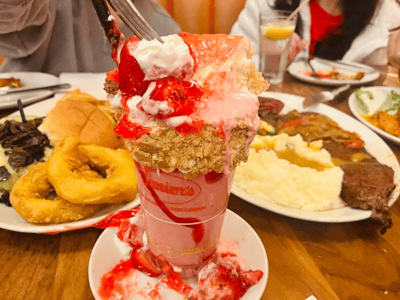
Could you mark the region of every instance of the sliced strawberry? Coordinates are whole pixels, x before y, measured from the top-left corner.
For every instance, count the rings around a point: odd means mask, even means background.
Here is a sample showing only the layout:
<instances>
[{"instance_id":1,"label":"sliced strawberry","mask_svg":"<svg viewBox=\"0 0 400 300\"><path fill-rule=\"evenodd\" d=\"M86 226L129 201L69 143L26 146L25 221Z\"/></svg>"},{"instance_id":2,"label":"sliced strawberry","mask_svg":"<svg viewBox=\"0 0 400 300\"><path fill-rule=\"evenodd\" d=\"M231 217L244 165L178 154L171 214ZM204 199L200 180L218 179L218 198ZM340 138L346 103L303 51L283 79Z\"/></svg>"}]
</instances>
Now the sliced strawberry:
<instances>
[{"instance_id":1,"label":"sliced strawberry","mask_svg":"<svg viewBox=\"0 0 400 300\"><path fill-rule=\"evenodd\" d=\"M142 228L133 224L131 224L129 220L124 220L119 226L117 235L119 239L123 242L129 243L130 244L132 248L137 249L143 247L142 239L144 231L144 228Z\"/></svg>"},{"instance_id":2,"label":"sliced strawberry","mask_svg":"<svg viewBox=\"0 0 400 300\"><path fill-rule=\"evenodd\" d=\"M204 121L200 120L195 120L197 121L192 121L190 124L186 123L181 124L183 125L178 126L175 128L177 131L181 136L185 136L191 134L200 134L204 126Z\"/></svg>"},{"instance_id":3,"label":"sliced strawberry","mask_svg":"<svg viewBox=\"0 0 400 300\"><path fill-rule=\"evenodd\" d=\"M144 135L150 132L152 128L148 127L145 127L135 123L133 123L128 120L128 116L125 114L122 118L120 122L118 123L114 129L115 133L119 136L126 139L130 139L139 138Z\"/></svg>"},{"instance_id":4,"label":"sliced strawberry","mask_svg":"<svg viewBox=\"0 0 400 300\"><path fill-rule=\"evenodd\" d=\"M144 81L145 74L144 74L137 61L130 53L129 50L133 50L137 46L139 39L135 36L131 36L127 42L126 42L121 51L119 69L119 86L121 91L126 94L130 96L140 95L141 96L144 94L148 87L150 81Z\"/></svg>"},{"instance_id":5,"label":"sliced strawberry","mask_svg":"<svg viewBox=\"0 0 400 300\"><path fill-rule=\"evenodd\" d=\"M119 81L118 82L119 72L118 67L116 67L111 71L107 72L106 77L106 78L110 80L118 83Z\"/></svg>"},{"instance_id":6,"label":"sliced strawberry","mask_svg":"<svg viewBox=\"0 0 400 300\"><path fill-rule=\"evenodd\" d=\"M168 77L155 81L156 85L153 91L151 92L150 97L151 100L160 101L166 101L169 108L171 108L172 112L166 113L159 113L153 117L157 118L166 118L185 115L189 115L193 113L195 109L197 104L200 100L203 94L199 87L195 83L187 81L183 81L175 78Z\"/></svg>"},{"instance_id":7,"label":"sliced strawberry","mask_svg":"<svg viewBox=\"0 0 400 300\"><path fill-rule=\"evenodd\" d=\"M241 276L245 285L249 287L253 285L258 283L262 277L263 276L263 272L260 270L249 270L241 273Z\"/></svg>"},{"instance_id":8,"label":"sliced strawberry","mask_svg":"<svg viewBox=\"0 0 400 300\"><path fill-rule=\"evenodd\" d=\"M151 277L156 277L162 274L161 270L153 263L150 253L148 251L144 252L142 249L137 249L132 251L131 256L131 260L133 267Z\"/></svg>"},{"instance_id":9,"label":"sliced strawberry","mask_svg":"<svg viewBox=\"0 0 400 300\"><path fill-rule=\"evenodd\" d=\"M166 276L160 281L166 284L169 288L174 290L183 295L188 296L192 290L192 287L191 287L187 284L183 282L179 274L173 270L173 267L168 263L166 263L163 268L163 271L167 273L167 276Z\"/></svg>"},{"instance_id":10,"label":"sliced strawberry","mask_svg":"<svg viewBox=\"0 0 400 300\"><path fill-rule=\"evenodd\" d=\"M222 173L218 173L214 171L212 171L210 172L205 175L205 181L208 183L214 183L218 181L222 178L224 174Z\"/></svg>"}]
</instances>

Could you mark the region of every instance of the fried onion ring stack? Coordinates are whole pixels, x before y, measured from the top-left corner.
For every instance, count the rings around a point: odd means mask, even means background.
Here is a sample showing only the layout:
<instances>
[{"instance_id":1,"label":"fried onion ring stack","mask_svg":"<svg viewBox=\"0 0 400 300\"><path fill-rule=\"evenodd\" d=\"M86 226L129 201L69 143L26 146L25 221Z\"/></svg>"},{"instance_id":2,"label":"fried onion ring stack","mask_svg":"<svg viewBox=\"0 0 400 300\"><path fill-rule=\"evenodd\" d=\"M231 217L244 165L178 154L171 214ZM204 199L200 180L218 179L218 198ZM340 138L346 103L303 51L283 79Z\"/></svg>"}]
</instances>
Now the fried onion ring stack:
<instances>
[{"instance_id":1,"label":"fried onion ring stack","mask_svg":"<svg viewBox=\"0 0 400 300\"><path fill-rule=\"evenodd\" d=\"M96 145L88 145L80 144L80 140L75 136L70 136L61 143L57 145L53 151L53 155L48 159L47 172L49 179L59 196L73 203L87 204L114 203L125 201L130 201L134 199L138 190L135 169L135 165L132 157L128 151L121 149L111 149ZM93 170L97 170L106 178L87 177L82 174L82 170L87 171L87 165Z\"/></svg>"},{"instance_id":2,"label":"fried onion ring stack","mask_svg":"<svg viewBox=\"0 0 400 300\"><path fill-rule=\"evenodd\" d=\"M69 136L55 147L52 154L46 163L42 163L31 167L27 173L19 179L13 188L10 196L10 200L15 210L24 218L33 223L61 223L73 221L88 217L106 204L132 201L136 196L138 189L134 162L129 152L122 149L112 149L101 146L89 144L82 144L80 139L76 136ZM54 190L57 196L53 201L46 197Z\"/></svg>"},{"instance_id":3,"label":"fried onion ring stack","mask_svg":"<svg viewBox=\"0 0 400 300\"><path fill-rule=\"evenodd\" d=\"M17 213L30 222L35 223L63 223L82 219L90 216L102 206L100 205L89 205L75 204L58 197L52 200L46 198L52 191L52 187L48 179L46 171L47 163L41 163L33 166L29 169L27 173L20 178L13 187L10 199L13 207Z\"/></svg>"}]
</instances>

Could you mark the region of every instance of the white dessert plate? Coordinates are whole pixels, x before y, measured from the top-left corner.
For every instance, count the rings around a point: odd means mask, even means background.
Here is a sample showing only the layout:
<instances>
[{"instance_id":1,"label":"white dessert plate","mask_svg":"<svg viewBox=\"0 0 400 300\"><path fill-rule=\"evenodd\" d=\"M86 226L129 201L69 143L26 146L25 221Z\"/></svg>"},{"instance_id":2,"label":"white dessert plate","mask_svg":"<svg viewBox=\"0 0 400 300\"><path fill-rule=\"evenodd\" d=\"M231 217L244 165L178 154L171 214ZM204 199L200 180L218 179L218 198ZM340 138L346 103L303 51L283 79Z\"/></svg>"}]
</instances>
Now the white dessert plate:
<instances>
[{"instance_id":1,"label":"white dessert plate","mask_svg":"<svg viewBox=\"0 0 400 300\"><path fill-rule=\"evenodd\" d=\"M307 109L307 111L312 111L326 115L335 121L344 129L358 133L364 141L366 150L376 158L381 163L390 166L394 171L396 188L390 196L389 207L396 201L400 193L400 167L396 157L387 144L375 133L370 129L352 117L336 109L324 104L320 104ZM308 211L288 208L259 198L249 194L237 187L233 181L232 193L246 201L260 207L285 216L310 221L332 223L341 223L362 220L371 217L372 211L352 208L347 206L340 208L324 211ZM303 111L302 106L303 97L283 93L269 92L263 92L260 96L272 98L282 101L285 105L282 114L294 109L298 111Z\"/></svg>"},{"instance_id":2,"label":"white dessert plate","mask_svg":"<svg viewBox=\"0 0 400 300\"><path fill-rule=\"evenodd\" d=\"M44 234L56 234L62 232L81 229L94 226L110 214L120 210L127 210L135 207L140 204L139 193L135 200L131 202L112 205L96 212L91 217L76 221L67 223L57 224L42 225L30 223L23 218L11 207L9 207L2 203L0 203L0 228L12 231L20 232Z\"/></svg>"},{"instance_id":3,"label":"white dessert plate","mask_svg":"<svg viewBox=\"0 0 400 300\"><path fill-rule=\"evenodd\" d=\"M20 88L14 88L9 90L17 91L22 88L32 88L53 85L61 83L59 78L51 74L36 72L13 72L11 73L0 73L0 78L9 78L13 77L21 80L21 83L24 85ZM0 109L5 109L15 107L17 107L17 100L21 99L23 106L52 96L56 92L49 90L42 90L40 91L36 91L16 93L11 94L7 95L0 95ZM0 89L1 91L6 89Z\"/></svg>"},{"instance_id":4,"label":"white dessert plate","mask_svg":"<svg viewBox=\"0 0 400 300\"><path fill-rule=\"evenodd\" d=\"M304 59L296 60L290 64L288 68L288 72L294 77L299 80L310 83L319 85L334 86L338 86L346 84L355 85L360 85L364 84L369 83L379 78L379 73L369 66L357 63L351 62L351 66L347 66L331 61L322 60L315 58L311 60L312 65L316 71L321 70L332 70L333 67L337 67L338 72L347 74L352 75L357 73L357 71L362 71L366 73L363 78L359 80L336 80L324 78L319 78L311 77L305 73L312 71L310 67Z\"/></svg>"},{"instance_id":5,"label":"white dessert plate","mask_svg":"<svg viewBox=\"0 0 400 300\"><path fill-rule=\"evenodd\" d=\"M391 91L395 91L398 94L400 94L400 88L386 87L366 87L360 88L364 91L368 91L372 93L375 99L371 100L365 100L364 102L369 108L369 114L373 114L376 110L380 106L386 101L388 96L390 95ZM355 95L353 92L350 96L348 101L349 107L353 115L361 122L386 139L400 146L400 138L393 135L373 125L364 119L363 116L365 116L361 110L359 109Z\"/></svg>"},{"instance_id":6,"label":"white dessert plate","mask_svg":"<svg viewBox=\"0 0 400 300\"><path fill-rule=\"evenodd\" d=\"M41 233L53 234L67 231L80 229L90 227L94 225L110 214L120 210L130 209L139 205L140 203L139 196L134 201L127 203L116 204L98 211L89 218L73 222L60 224L42 225L34 224L27 221L23 218L11 207L9 207L2 203L0 203L0 228L18 232ZM31 105L24 108L25 115L31 115L39 117L45 116L55 105L58 99L64 95L60 94L50 99L37 103ZM12 115L20 114L17 112Z\"/></svg>"},{"instance_id":7,"label":"white dessert plate","mask_svg":"<svg viewBox=\"0 0 400 300\"><path fill-rule=\"evenodd\" d=\"M248 290L241 300L257 300L261 298L265 289L268 277L268 261L266 252L262 242L252 227L244 220L236 214L227 209L222 229L222 234L229 239L238 243L245 261L246 268L251 269L260 269L264 274L260 281ZM89 263L89 281L92 292L96 300L101 299L97 292L100 286L100 281L102 276L111 269L125 257L119 249L115 242L116 228L107 228L99 237L92 251ZM165 300L182 300L174 298Z\"/></svg>"}]
</instances>

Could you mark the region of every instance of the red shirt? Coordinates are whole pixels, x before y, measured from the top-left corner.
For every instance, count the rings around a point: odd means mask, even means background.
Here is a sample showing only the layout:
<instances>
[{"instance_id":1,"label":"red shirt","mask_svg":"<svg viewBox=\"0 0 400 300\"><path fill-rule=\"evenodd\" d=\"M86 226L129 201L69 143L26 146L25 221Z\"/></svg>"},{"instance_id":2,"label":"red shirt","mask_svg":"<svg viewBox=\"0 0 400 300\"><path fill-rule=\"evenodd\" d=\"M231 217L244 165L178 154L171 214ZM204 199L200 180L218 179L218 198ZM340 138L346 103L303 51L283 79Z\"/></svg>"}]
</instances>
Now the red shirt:
<instances>
[{"instance_id":1,"label":"red shirt","mask_svg":"<svg viewBox=\"0 0 400 300\"><path fill-rule=\"evenodd\" d=\"M344 21L343 14L338 15L334 16L325 11L317 2L316 0L311 0L309 5L310 9L311 19L311 33L310 31L311 38L309 50L310 55L313 55L315 48L316 43L321 41L331 33L337 34L340 33L341 29L340 27Z\"/></svg>"}]
</instances>

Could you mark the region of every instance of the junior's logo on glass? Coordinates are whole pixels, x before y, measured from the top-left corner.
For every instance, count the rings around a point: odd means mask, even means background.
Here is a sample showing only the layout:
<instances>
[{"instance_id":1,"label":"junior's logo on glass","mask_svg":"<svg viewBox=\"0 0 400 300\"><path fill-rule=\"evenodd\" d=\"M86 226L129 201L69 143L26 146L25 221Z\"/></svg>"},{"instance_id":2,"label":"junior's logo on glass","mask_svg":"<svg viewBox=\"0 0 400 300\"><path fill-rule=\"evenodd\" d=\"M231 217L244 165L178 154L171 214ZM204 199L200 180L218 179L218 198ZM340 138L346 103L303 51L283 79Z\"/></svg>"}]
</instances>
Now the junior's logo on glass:
<instances>
[{"instance_id":1,"label":"junior's logo on glass","mask_svg":"<svg viewBox=\"0 0 400 300\"><path fill-rule=\"evenodd\" d=\"M164 173L159 176L155 171L152 175L148 174L146 185L153 189L162 198L164 203L171 204L181 204L189 202L195 199L200 194L201 190L199 185L193 181L182 178L178 176L173 175Z\"/></svg>"}]
</instances>

